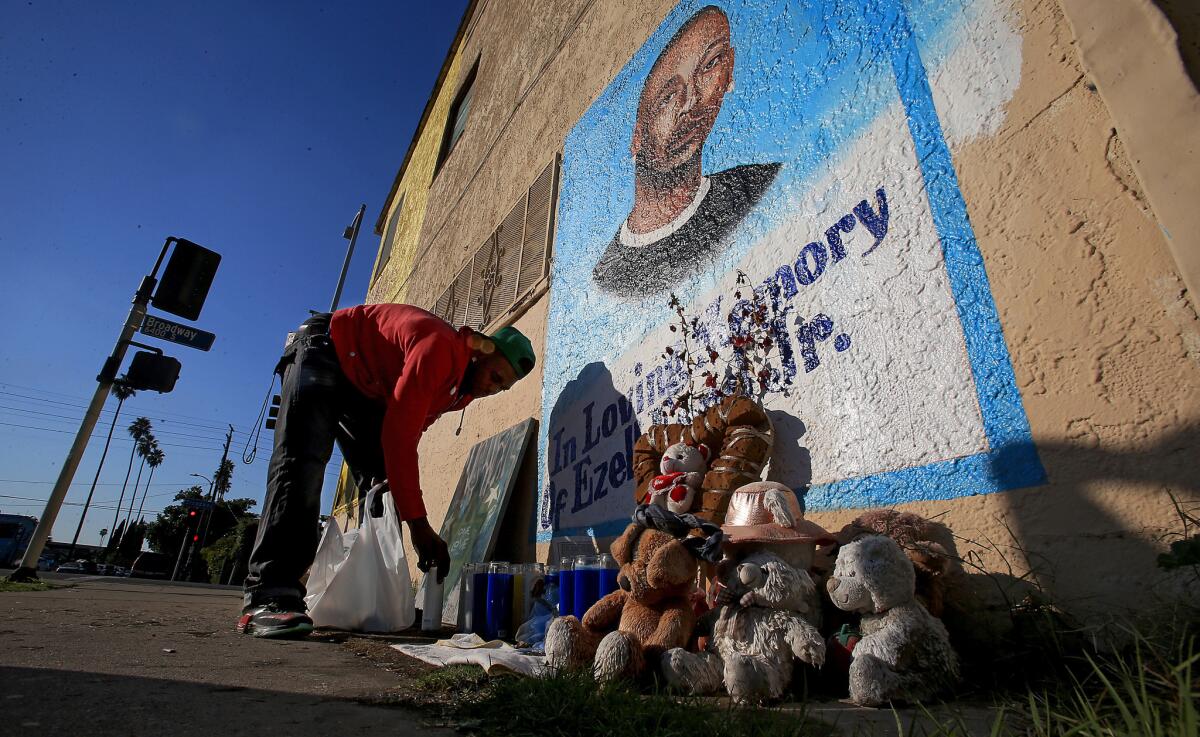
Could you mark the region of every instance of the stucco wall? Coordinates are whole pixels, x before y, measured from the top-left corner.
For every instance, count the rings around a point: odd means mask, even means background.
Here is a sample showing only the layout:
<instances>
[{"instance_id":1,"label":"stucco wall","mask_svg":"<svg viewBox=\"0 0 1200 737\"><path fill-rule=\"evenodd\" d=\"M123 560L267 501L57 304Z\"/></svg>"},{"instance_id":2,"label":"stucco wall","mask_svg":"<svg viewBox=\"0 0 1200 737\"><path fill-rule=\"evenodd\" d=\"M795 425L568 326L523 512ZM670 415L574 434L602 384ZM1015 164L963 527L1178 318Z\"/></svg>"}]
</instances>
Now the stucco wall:
<instances>
[{"instance_id":1,"label":"stucco wall","mask_svg":"<svg viewBox=\"0 0 1200 737\"><path fill-rule=\"evenodd\" d=\"M902 508L946 522L960 538L960 553L975 548L995 570L1031 571L1069 606L1145 605L1153 596L1178 596L1182 582L1156 570L1153 557L1163 549L1162 535L1182 529L1168 494L1196 500L1197 483L1189 477L1198 453L1197 432L1200 415L1200 323L1105 106L1075 51L1072 32L1056 2L1026 3L1021 12L1022 80L997 135L951 148L1000 314L1033 435L1049 480L1047 485L946 502L923 502ZM823 525L837 529L855 515L848 511L813 515Z\"/></svg>"},{"instance_id":2,"label":"stucco wall","mask_svg":"<svg viewBox=\"0 0 1200 737\"><path fill-rule=\"evenodd\" d=\"M1180 528L1169 496L1197 500L1193 469L1200 452L1200 322L1138 174L1137 160L1081 58L1071 24L1056 0L1023 0L1007 7L1019 52L1016 75L1002 105L972 135L946 136L955 172L986 273L1031 436L1048 481L1034 487L896 506L941 520L959 536L960 555L972 550L993 570L1032 573L1066 606L1077 609L1141 605L1182 591L1180 582L1154 568L1164 535ZM441 97L449 98L477 57L480 67L471 119L456 149L429 188L410 271L393 251L386 290L372 290L371 297L430 305L565 140L578 120L674 7L675 2L633 3L609 1L514 4L493 1L481 4ZM457 437L458 416L443 417L421 442L421 474L432 523L439 525L471 445L527 417L542 417L543 363L511 392L473 404ZM540 469L525 469L496 556L516 559L531 553L532 497L542 482ZM934 99L944 123L976 89L932 74ZM550 298L544 296L516 322L544 356ZM838 529L858 513L853 509L834 509L810 515L829 529Z\"/></svg>"},{"instance_id":3,"label":"stucco wall","mask_svg":"<svg viewBox=\"0 0 1200 737\"><path fill-rule=\"evenodd\" d=\"M401 207L389 260L369 289L366 302L406 302L406 284L418 249L423 226L429 207L431 183L434 179L437 160L449 112L457 90L456 84L444 84L437 94L422 131L415 141L402 178L391 200L385 223L390 222L396 208ZM446 76L447 80L458 80L463 58L462 54L453 54ZM386 238L390 235L386 226L382 238ZM382 254L382 239L377 258Z\"/></svg>"}]
</instances>

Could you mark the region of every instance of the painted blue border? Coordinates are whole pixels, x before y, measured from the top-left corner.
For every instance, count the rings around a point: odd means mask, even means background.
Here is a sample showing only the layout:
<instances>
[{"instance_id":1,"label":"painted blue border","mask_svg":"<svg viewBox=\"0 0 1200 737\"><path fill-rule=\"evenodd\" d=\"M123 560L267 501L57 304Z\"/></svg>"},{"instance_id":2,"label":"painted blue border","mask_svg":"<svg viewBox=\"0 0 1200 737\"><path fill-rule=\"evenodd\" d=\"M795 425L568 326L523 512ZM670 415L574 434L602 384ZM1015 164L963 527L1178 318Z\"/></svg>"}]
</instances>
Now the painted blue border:
<instances>
[{"instance_id":1,"label":"painted blue border","mask_svg":"<svg viewBox=\"0 0 1200 737\"><path fill-rule=\"evenodd\" d=\"M890 59L912 137L965 341L989 451L927 465L815 486L806 495L807 509L870 507L885 499L889 505L907 501L943 500L1043 484L1047 477L1036 451L987 276L935 108L931 89L913 31L900 0L882 0L873 10L877 18L874 48L890 50Z\"/></svg>"},{"instance_id":2,"label":"painted blue border","mask_svg":"<svg viewBox=\"0 0 1200 737\"><path fill-rule=\"evenodd\" d=\"M874 0L864 11L873 29L872 46L889 57L909 127L961 326L989 451L930 464L813 486L805 494L806 509L815 511L951 499L1039 485L1047 478L1034 444L989 283L933 101L932 92L912 27L901 0ZM536 534L538 511L535 504L534 535L539 543L566 536L608 537L619 534L629 522L624 518L586 527L565 528Z\"/></svg>"}]
</instances>

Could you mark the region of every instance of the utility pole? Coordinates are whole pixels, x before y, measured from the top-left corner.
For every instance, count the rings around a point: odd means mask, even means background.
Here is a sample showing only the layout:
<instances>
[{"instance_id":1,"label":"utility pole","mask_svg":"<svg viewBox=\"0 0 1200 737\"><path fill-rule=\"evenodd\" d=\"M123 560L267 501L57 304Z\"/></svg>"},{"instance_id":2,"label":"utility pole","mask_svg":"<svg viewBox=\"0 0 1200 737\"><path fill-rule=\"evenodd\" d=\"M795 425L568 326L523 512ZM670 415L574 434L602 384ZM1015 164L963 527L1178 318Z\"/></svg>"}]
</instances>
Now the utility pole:
<instances>
[{"instance_id":1,"label":"utility pole","mask_svg":"<svg viewBox=\"0 0 1200 737\"><path fill-rule=\"evenodd\" d=\"M192 571L196 553L204 546L212 518L215 514L216 482L225 466L234 431L234 427L230 424L228 429L221 460L210 485L208 500L211 506L204 511L202 523L197 526L203 528L198 544L193 545L189 552L184 570L187 575Z\"/></svg>"},{"instance_id":2,"label":"utility pole","mask_svg":"<svg viewBox=\"0 0 1200 737\"><path fill-rule=\"evenodd\" d=\"M336 311L339 303L348 269L354 250L356 241L365 211L365 204L362 204L351 225L344 230L343 237L350 241L330 309L330 313Z\"/></svg>"}]
</instances>

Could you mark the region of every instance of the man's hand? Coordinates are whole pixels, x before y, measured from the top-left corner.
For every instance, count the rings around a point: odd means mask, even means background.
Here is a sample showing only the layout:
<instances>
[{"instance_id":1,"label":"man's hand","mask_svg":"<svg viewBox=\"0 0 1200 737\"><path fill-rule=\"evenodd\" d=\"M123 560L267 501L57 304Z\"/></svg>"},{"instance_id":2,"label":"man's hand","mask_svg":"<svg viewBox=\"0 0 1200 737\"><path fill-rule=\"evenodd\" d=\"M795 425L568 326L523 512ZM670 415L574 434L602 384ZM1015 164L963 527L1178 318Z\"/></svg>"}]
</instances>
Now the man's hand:
<instances>
[{"instance_id":1,"label":"man's hand","mask_svg":"<svg viewBox=\"0 0 1200 737\"><path fill-rule=\"evenodd\" d=\"M412 542L418 556L418 567L422 572L427 572L436 565L437 569L437 582L441 583L448 573L450 565L450 557L447 544L433 531L426 517L422 517L408 520L407 522Z\"/></svg>"}]
</instances>

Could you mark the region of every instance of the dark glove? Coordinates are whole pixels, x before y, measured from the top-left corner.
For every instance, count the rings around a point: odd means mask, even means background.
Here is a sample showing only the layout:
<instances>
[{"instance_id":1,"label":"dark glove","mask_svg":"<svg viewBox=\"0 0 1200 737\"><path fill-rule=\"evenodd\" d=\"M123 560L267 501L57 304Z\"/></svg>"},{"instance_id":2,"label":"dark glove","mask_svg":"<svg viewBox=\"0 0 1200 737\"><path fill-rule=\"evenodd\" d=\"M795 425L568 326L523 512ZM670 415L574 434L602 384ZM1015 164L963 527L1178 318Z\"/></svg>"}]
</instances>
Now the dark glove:
<instances>
[{"instance_id":1,"label":"dark glove","mask_svg":"<svg viewBox=\"0 0 1200 737\"><path fill-rule=\"evenodd\" d=\"M422 572L427 572L437 565L437 580L440 584L448 573L450 565L450 557L447 544L433 531L426 517L412 519L407 521L412 543L418 555L418 567Z\"/></svg>"}]
</instances>

